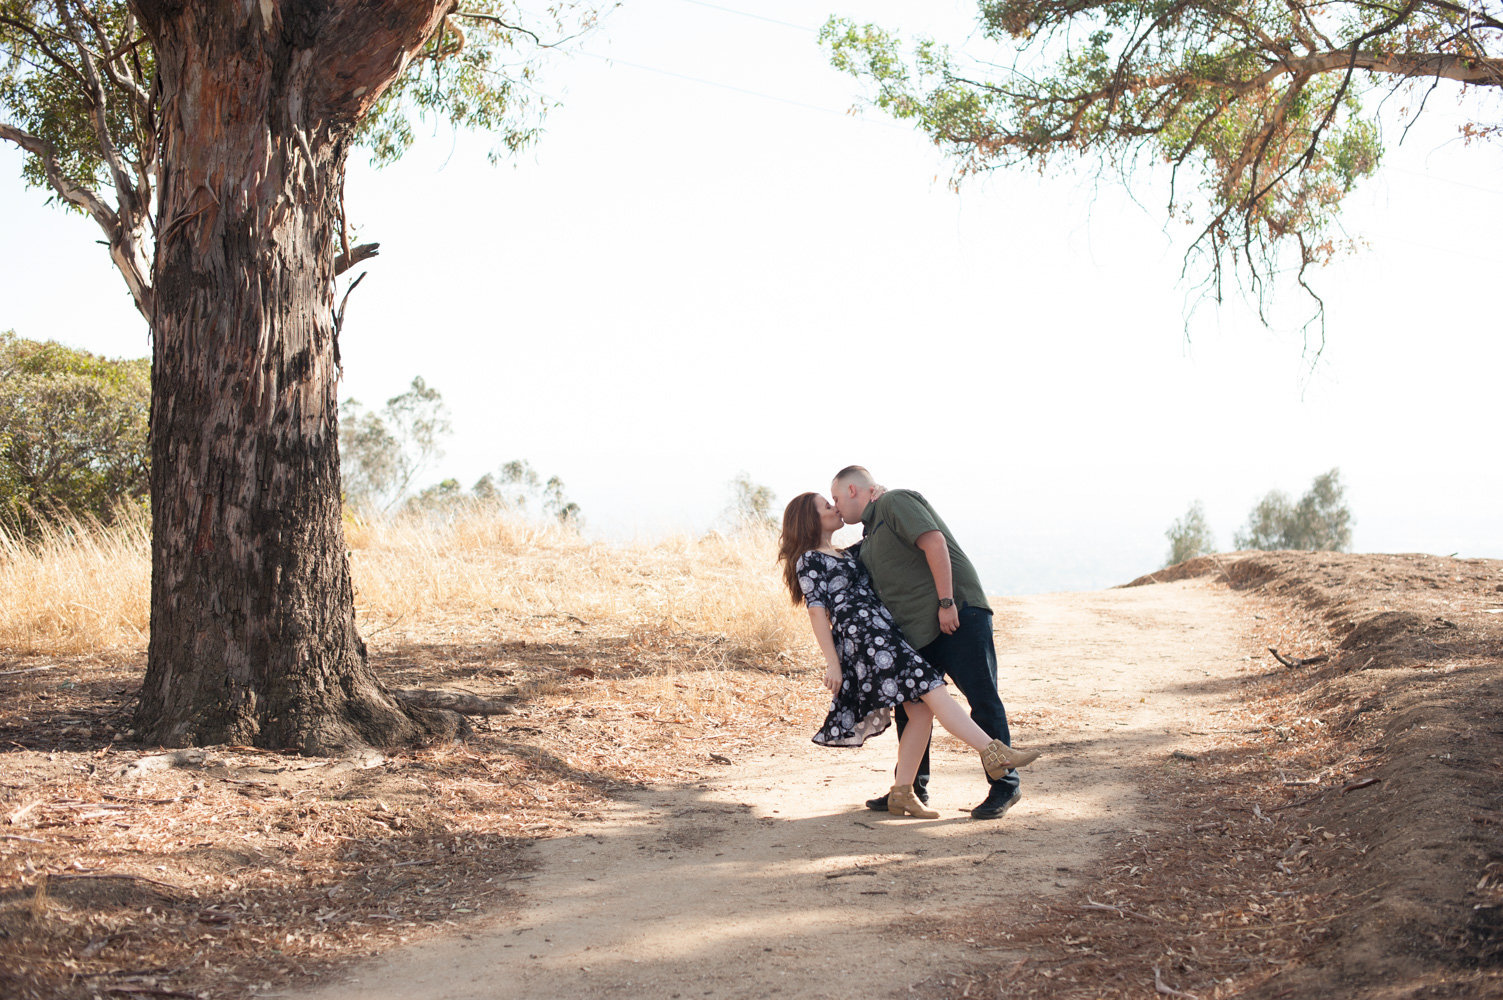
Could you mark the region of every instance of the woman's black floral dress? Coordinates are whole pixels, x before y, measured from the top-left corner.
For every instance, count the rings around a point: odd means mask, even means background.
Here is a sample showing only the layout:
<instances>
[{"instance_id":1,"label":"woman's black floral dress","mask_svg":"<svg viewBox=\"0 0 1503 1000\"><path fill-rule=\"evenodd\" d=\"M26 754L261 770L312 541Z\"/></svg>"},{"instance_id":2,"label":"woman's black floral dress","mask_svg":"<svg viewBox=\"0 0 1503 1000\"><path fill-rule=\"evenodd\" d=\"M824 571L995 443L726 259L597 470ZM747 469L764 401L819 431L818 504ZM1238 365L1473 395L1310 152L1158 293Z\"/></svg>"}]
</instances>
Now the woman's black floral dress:
<instances>
[{"instance_id":1,"label":"woman's black floral dress","mask_svg":"<svg viewBox=\"0 0 1503 1000\"><path fill-rule=\"evenodd\" d=\"M943 676L909 645L876 594L869 575L852 548L838 556L812 550L800 556L795 569L808 607L824 607L831 618L833 636L843 675L841 687L831 702L829 715L812 741L825 746L859 746L869 737L885 731L890 724L892 706L915 699L944 684Z\"/></svg>"}]
</instances>

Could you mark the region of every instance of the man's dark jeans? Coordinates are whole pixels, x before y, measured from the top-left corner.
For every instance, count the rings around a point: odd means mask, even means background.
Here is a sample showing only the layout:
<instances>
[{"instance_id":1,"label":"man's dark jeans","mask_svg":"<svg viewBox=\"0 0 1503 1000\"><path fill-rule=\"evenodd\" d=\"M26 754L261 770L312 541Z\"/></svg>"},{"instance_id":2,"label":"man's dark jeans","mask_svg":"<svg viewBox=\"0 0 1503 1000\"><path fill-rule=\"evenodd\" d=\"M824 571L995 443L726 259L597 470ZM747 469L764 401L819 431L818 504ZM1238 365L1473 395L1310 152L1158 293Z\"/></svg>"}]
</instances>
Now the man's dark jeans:
<instances>
[{"instance_id":1,"label":"man's dark jeans","mask_svg":"<svg viewBox=\"0 0 1503 1000\"><path fill-rule=\"evenodd\" d=\"M992 614L985 609L968 607L959 611L960 624L955 632L942 635L917 651L932 665L953 682L970 704L972 718L986 734L1011 745L1010 734L1005 711L997 688L997 663L993 637ZM1015 791L1019 785L1019 774L1014 770L999 780L991 782L993 789ZM915 783L927 786L930 770L930 757L927 747ZM907 722L906 713L900 704L895 713L899 736Z\"/></svg>"}]
</instances>

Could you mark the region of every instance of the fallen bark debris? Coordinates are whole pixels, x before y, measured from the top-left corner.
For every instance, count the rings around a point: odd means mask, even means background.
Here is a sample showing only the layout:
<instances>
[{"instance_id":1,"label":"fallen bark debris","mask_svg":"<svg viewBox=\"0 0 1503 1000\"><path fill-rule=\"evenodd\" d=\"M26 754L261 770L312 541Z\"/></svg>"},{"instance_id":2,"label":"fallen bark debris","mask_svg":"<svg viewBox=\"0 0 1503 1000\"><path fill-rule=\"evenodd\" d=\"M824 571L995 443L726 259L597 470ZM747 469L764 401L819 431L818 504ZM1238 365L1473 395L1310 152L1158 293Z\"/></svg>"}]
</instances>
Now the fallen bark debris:
<instances>
[{"instance_id":1,"label":"fallen bark debris","mask_svg":"<svg viewBox=\"0 0 1503 1000\"><path fill-rule=\"evenodd\" d=\"M877 874L873 869L858 868L850 870L830 873L825 874L825 879L836 879L850 876L867 875L873 876Z\"/></svg>"},{"instance_id":2,"label":"fallen bark debris","mask_svg":"<svg viewBox=\"0 0 1503 1000\"><path fill-rule=\"evenodd\" d=\"M1168 986L1164 981L1158 967L1153 966L1155 991L1161 995L1184 998L1188 1000L1199 1000L1196 995L1174 989Z\"/></svg>"},{"instance_id":3,"label":"fallen bark debris","mask_svg":"<svg viewBox=\"0 0 1503 1000\"><path fill-rule=\"evenodd\" d=\"M1284 656L1276 649L1268 646L1268 650L1278 662L1287 668L1295 668L1308 666L1326 662L1330 657L1326 654L1320 654L1315 656L1301 658Z\"/></svg>"},{"instance_id":4,"label":"fallen bark debris","mask_svg":"<svg viewBox=\"0 0 1503 1000\"><path fill-rule=\"evenodd\" d=\"M1148 922L1161 922L1158 918L1143 914L1118 906L1096 902L1088 897L1087 903L1081 905L1081 909L1114 912L1123 917L1131 917Z\"/></svg>"},{"instance_id":5,"label":"fallen bark debris","mask_svg":"<svg viewBox=\"0 0 1503 1000\"><path fill-rule=\"evenodd\" d=\"M51 670L57 668L60 664L50 664L33 667L18 669L0 671L0 676L11 676L29 674L37 672Z\"/></svg>"},{"instance_id":6,"label":"fallen bark debris","mask_svg":"<svg viewBox=\"0 0 1503 1000\"><path fill-rule=\"evenodd\" d=\"M163 754L144 757L119 769L118 774L123 777L134 777L161 770L201 766L205 761L207 756L204 750L197 748L186 748Z\"/></svg>"},{"instance_id":7,"label":"fallen bark debris","mask_svg":"<svg viewBox=\"0 0 1503 1000\"><path fill-rule=\"evenodd\" d=\"M447 690L423 689L402 689L391 692L397 700L416 707L432 709L445 709L465 715L489 716L515 714L515 709L510 703L486 699L469 693Z\"/></svg>"},{"instance_id":8,"label":"fallen bark debris","mask_svg":"<svg viewBox=\"0 0 1503 1000\"><path fill-rule=\"evenodd\" d=\"M40 805L44 804L44 799L37 799L11 812L6 819L7 824L11 825L15 825L28 814Z\"/></svg>"}]
</instances>

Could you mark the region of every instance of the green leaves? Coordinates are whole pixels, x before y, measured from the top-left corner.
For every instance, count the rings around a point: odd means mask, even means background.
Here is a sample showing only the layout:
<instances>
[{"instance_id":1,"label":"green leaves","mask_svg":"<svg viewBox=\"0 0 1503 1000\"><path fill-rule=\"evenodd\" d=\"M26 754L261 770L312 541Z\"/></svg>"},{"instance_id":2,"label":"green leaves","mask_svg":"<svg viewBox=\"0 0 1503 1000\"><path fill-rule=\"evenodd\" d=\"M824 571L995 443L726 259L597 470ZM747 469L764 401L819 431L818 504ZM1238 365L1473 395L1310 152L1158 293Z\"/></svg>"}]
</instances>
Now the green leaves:
<instances>
[{"instance_id":1,"label":"green leaves","mask_svg":"<svg viewBox=\"0 0 1503 1000\"><path fill-rule=\"evenodd\" d=\"M1366 93L1442 76L1484 87L1503 87L1503 25L1497 0L1463 10L1442 0L1390 5L1343 0L1315 5L1249 0L983 0L978 5L982 37L1002 51L971 58L926 39L906 47L882 28L831 18L819 36L834 66L866 84L869 102L898 118L912 120L957 161L957 181L971 173L1025 162L1041 168L1083 154L1118 169L1129 184L1146 151L1178 173L1188 167L1190 186L1176 182L1171 212L1194 219L1203 227L1193 251L1205 251L1211 266L1210 285L1219 296L1222 267L1246 268L1255 285L1278 270L1287 253L1298 272L1331 259L1343 246L1326 235L1345 195L1381 162L1380 132Z\"/></svg>"},{"instance_id":2,"label":"green leaves","mask_svg":"<svg viewBox=\"0 0 1503 1000\"><path fill-rule=\"evenodd\" d=\"M1198 556L1213 553L1215 549L1214 536L1206 517L1203 505L1198 499L1190 506L1185 515L1175 521L1165 533L1170 543L1170 549L1165 566L1171 566Z\"/></svg>"},{"instance_id":3,"label":"green leaves","mask_svg":"<svg viewBox=\"0 0 1503 1000\"><path fill-rule=\"evenodd\" d=\"M150 405L150 366L147 360L110 360L52 342L29 341L9 332L0 334L0 516L25 530L35 526L39 518L70 515L108 520L120 503L145 501L148 469L147 424Z\"/></svg>"},{"instance_id":4,"label":"green leaves","mask_svg":"<svg viewBox=\"0 0 1503 1000\"><path fill-rule=\"evenodd\" d=\"M360 128L358 140L372 151L372 162L381 166L397 160L413 143L419 126L446 121L456 128L492 135L491 161L520 150L536 140L551 102L533 87L538 58L559 38L594 25L597 7L580 3L557 4L533 23L524 23L524 14L512 4L490 0L467 3L444 21L444 27L430 41L398 82L385 93Z\"/></svg>"},{"instance_id":5,"label":"green leaves","mask_svg":"<svg viewBox=\"0 0 1503 1000\"><path fill-rule=\"evenodd\" d=\"M1307 492L1296 503L1280 490L1270 491L1250 512L1247 524L1233 539L1238 549L1344 551L1350 549L1352 516L1346 502L1338 468L1315 478Z\"/></svg>"},{"instance_id":6,"label":"green leaves","mask_svg":"<svg viewBox=\"0 0 1503 1000\"><path fill-rule=\"evenodd\" d=\"M147 131L145 93L155 69L152 51L124 2L76 3L59 4L37 0L0 0L0 119L42 140L54 148L62 177L78 186L97 190L114 186L94 112L103 93L102 118L107 136L125 160L138 163L147 159L146 149L152 141ZM23 176L32 186L45 187L49 182L40 160L32 156L24 163ZM83 59L86 52L100 77L98 91L90 83Z\"/></svg>"}]
</instances>

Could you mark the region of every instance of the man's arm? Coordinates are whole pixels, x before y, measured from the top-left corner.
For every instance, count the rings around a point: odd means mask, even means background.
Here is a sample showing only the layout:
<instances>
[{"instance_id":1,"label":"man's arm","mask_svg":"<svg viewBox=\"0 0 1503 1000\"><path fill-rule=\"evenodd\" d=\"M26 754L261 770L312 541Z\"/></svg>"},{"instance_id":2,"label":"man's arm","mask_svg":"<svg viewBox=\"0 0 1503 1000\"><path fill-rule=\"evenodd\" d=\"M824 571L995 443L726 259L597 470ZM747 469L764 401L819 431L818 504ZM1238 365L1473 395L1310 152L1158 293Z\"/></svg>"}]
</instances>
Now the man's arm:
<instances>
[{"instance_id":1,"label":"man's arm","mask_svg":"<svg viewBox=\"0 0 1503 1000\"><path fill-rule=\"evenodd\" d=\"M916 539L915 544L924 554L935 585L937 596L941 599L953 599L954 594L951 562L948 543L943 533L937 529L924 532ZM953 605L937 609L939 625L942 632L946 634L953 633L959 626L958 608Z\"/></svg>"}]
</instances>

